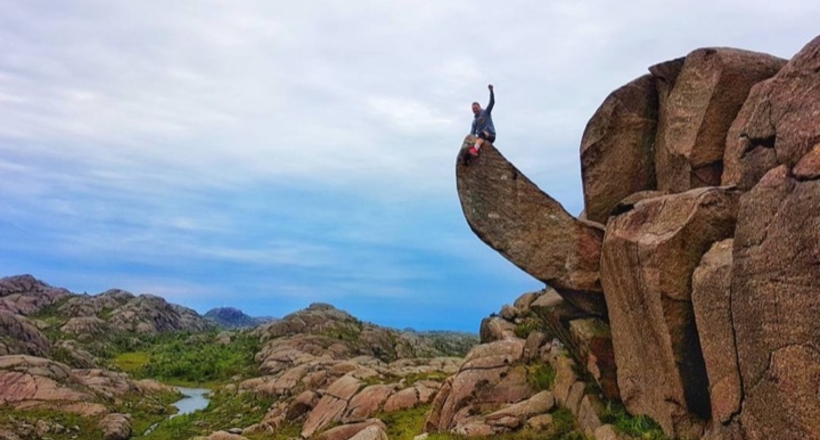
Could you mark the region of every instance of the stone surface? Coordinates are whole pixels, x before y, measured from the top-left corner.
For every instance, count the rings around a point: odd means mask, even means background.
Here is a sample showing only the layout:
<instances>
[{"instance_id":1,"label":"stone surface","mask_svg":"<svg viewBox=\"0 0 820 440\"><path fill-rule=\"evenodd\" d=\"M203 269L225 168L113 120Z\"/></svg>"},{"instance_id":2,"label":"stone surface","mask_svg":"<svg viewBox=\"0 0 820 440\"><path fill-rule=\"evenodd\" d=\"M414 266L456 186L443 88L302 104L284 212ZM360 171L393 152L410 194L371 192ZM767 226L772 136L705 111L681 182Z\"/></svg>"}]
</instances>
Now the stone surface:
<instances>
[{"instance_id":1,"label":"stone surface","mask_svg":"<svg viewBox=\"0 0 820 440\"><path fill-rule=\"evenodd\" d=\"M446 432L464 424L469 413L485 413L500 409L503 405L515 403L531 397L532 393L526 379L526 368L514 365L522 358L524 340L514 339L479 345L469 353L457 374L446 381L432 403L432 408L425 421L425 432Z\"/></svg>"},{"instance_id":2,"label":"stone surface","mask_svg":"<svg viewBox=\"0 0 820 440\"><path fill-rule=\"evenodd\" d=\"M315 440L347 440L356 435L360 432L370 427L374 426L380 428L383 432L387 429L383 422L377 419L369 419L362 422L338 426L330 429L314 437Z\"/></svg>"},{"instance_id":3,"label":"stone surface","mask_svg":"<svg viewBox=\"0 0 820 440\"><path fill-rule=\"evenodd\" d=\"M752 147L763 146L776 150L777 164L784 164L791 168L820 141L820 126L816 123L820 108L820 78L816 75L820 65L820 36L809 43L797 54L773 77L754 88L748 98L752 110L741 131L741 135L748 139Z\"/></svg>"},{"instance_id":4,"label":"stone surface","mask_svg":"<svg viewBox=\"0 0 820 440\"><path fill-rule=\"evenodd\" d=\"M393 387L379 384L380 385L372 385L365 388L352 398L342 419L343 423L347 423L365 420L379 413L387 399L396 392Z\"/></svg>"},{"instance_id":5,"label":"stone surface","mask_svg":"<svg viewBox=\"0 0 820 440\"><path fill-rule=\"evenodd\" d=\"M555 405L555 399L550 391L542 391L528 399L489 414L484 418L489 422L507 417L513 417L523 422L537 415L547 413L553 409Z\"/></svg>"},{"instance_id":6,"label":"stone surface","mask_svg":"<svg viewBox=\"0 0 820 440\"><path fill-rule=\"evenodd\" d=\"M100 421L99 425L103 432L105 440L126 440L130 438L132 434L131 415L115 413L113 414L109 414Z\"/></svg>"},{"instance_id":7,"label":"stone surface","mask_svg":"<svg viewBox=\"0 0 820 440\"><path fill-rule=\"evenodd\" d=\"M22 316L5 311L0 310L0 355L25 354L35 356L47 356L51 350L51 344L47 337L28 319Z\"/></svg>"},{"instance_id":8,"label":"stone surface","mask_svg":"<svg viewBox=\"0 0 820 440\"><path fill-rule=\"evenodd\" d=\"M464 214L470 227L479 238L525 272L555 288L561 295L589 313L605 315L606 305L601 290L599 274L600 249L603 231L590 223L580 221L569 214L559 203L543 192L514 166L491 144L485 144L479 157L468 166L458 159L456 170L458 192ZM469 145L469 136L463 145ZM462 148L460 158L465 153Z\"/></svg>"},{"instance_id":9,"label":"stone surface","mask_svg":"<svg viewBox=\"0 0 820 440\"><path fill-rule=\"evenodd\" d=\"M740 409L741 389L731 312L730 295L733 239L727 239L714 244L703 257L692 278L692 300L694 313L708 377L713 419L721 423L728 423L732 415Z\"/></svg>"},{"instance_id":10,"label":"stone surface","mask_svg":"<svg viewBox=\"0 0 820 440\"><path fill-rule=\"evenodd\" d=\"M691 303L691 275L712 243L733 235L737 215L738 193L724 188L701 188L684 193L649 199L636 204L633 210L609 219L602 255L602 279L609 307L609 315L618 372L618 383L622 398L628 410L634 414L647 414L660 424L667 433L686 438L700 436L701 419L707 419L711 413L706 374Z\"/></svg>"},{"instance_id":11,"label":"stone surface","mask_svg":"<svg viewBox=\"0 0 820 440\"><path fill-rule=\"evenodd\" d=\"M654 161L654 146L657 121L658 99L655 81L651 75L645 75L612 92L603 102L586 126L581 143L581 168L586 219L605 224L612 210L619 201L635 192L656 188Z\"/></svg>"},{"instance_id":12,"label":"stone surface","mask_svg":"<svg viewBox=\"0 0 820 440\"><path fill-rule=\"evenodd\" d=\"M731 302L744 400L740 417L740 424L748 439L820 439L820 400L816 397L820 384L820 351L816 343L820 340L820 298L817 293L820 289L820 180L796 181L785 165L772 170L748 193L741 198L739 217L733 248Z\"/></svg>"},{"instance_id":13,"label":"stone surface","mask_svg":"<svg viewBox=\"0 0 820 440\"><path fill-rule=\"evenodd\" d=\"M302 437L306 438L311 436L331 423L339 420L346 410L348 403L357 392L361 389L362 385L361 381L352 376L343 376L334 382L327 390L313 410L309 414L303 426L301 433Z\"/></svg>"},{"instance_id":14,"label":"stone surface","mask_svg":"<svg viewBox=\"0 0 820 440\"><path fill-rule=\"evenodd\" d=\"M729 48L705 48L696 50L687 55L681 70L669 95L663 118L664 122L658 131L655 149L655 166L659 190L677 193L698 187L720 185L723 168L723 161L727 132L747 97L752 86L776 74L784 64L784 60L765 54Z\"/></svg>"},{"instance_id":15,"label":"stone surface","mask_svg":"<svg viewBox=\"0 0 820 440\"><path fill-rule=\"evenodd\" d=\"M620 400L620 395L617 382L617 370L612 342L612 336L609 325L599 318L585 318L569 321L569 331L577 346L580 360L585 361L583 365L607 397L614 400Z\"/></svg>"},{"instance_id":16,"label":"stone surface","mask_svg":"<svg viewBox=\"0 0 820 440\"><path fill-rule=\"evenodd\" d=\"M14 314L18 314L26 316L35 314L47 306L54 304L70 294L66 289L55 288L37 279L30 275L19 275L0 278L0 311L5 311Z\"/></svg>"},{"instance_id":17,"label":"stone surface","mask_svg":"<svg viewBox=\"0 0 820 440\"><path fill-rule=\"evenodd\" d=\"M377 425L372 425L367 427L360 431L352 437L348 440L388 440L389 438L384 429Z\"/></svg>"},{"instance_id":18,"label":"stone surface","mask_svg":"<svg viewBox=\"0 0 820 440\"><path fill-rule=\"evenodd\" d=\"M515 333L514 333L516 325L498 316L492 316L483 319L480 326L480 343L488 343L501 340L515 338Z\"/></svg>"}]
</instances>

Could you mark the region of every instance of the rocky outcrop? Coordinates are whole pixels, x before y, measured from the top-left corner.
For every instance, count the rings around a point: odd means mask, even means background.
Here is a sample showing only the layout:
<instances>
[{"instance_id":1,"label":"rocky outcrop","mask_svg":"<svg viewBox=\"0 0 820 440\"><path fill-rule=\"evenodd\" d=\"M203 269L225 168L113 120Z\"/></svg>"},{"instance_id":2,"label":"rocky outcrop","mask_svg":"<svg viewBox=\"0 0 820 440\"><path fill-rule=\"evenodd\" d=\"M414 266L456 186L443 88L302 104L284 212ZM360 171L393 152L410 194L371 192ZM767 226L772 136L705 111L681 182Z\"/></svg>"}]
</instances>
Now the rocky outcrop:
<instances>
[{"instance_id":1,"label":"rocky outcrop","mask_svg":"<svg viewBox=\"0 0 820 440\"><path fill-rule=\"evenodd\" d=\"M658 98L655 80L651 75L645 75L616 90L607 97L587 124L581 143L581 168L586 219L605 224L611 212L619 201L636 192L655 189L654 148L657 124Z\"/></svg>"},{"instance_id":2,"label":"rocky outcrop","mask_svg":"<svg viewBox=\"0 0 820 440\"><path fill-rule=\"evenodd\" d=\"M208 328L210 324L193 310L181 306L169 304L161 297L145 294L134 298L113 310L107 321L111 328L117 331L128 332L134 332L142 334L154 334L163 332L182 331L202 331Z\"/></svg>"},{"instance_id":3,"label":"rocky outcrop","mask_svg":"<svg viewBox=\"0 0 820 440\"><path fill-rule=\"evenodd\" d=\"M705 48L694 51L687 56L670 92L663 116L664 122L657 135L655 163L659 190L676 193L699 187L720 185L723 168L723 159L728 131L754 84L773 76L785 64L784 60L765 54L727 48Z\"/></svg>"},{"instance_id":4,"label":"rocky outcrop","mask_svg":"<svg viewBox=\"0 0 820 440\"><path fill-rule=\"evenodd\" d=\"M103 433L105 440L127 440L132 436L131 416L127 414L112 413L106 416L100 421L99 425Z\"/></svg>"},{"instance_id":5,"label":"rocky outcrop","mask_svg":"<svg viewBox=\"0 0 820 440\"><path fill-rule=\"evenodd\" d=\"M820 290L820 229L817 220L820 216L820 180L801 181L791 174L787 166L783 165L766 174L752 190L741 198L740 213L734 244L730 303L736 337L739 367L743 388L743 401L739 421L747 438L820 439L820 400L816 397L820 385L820 319L820 300L818 294Z\"/></svg>"},{"instance_id":6,"label":"rocky outcrop","mask_svg":"<svg viewBox=\"0 0 820 440\"><path fill-rule=\"evenodd\" d=\"M0 278L0 311L5 311L14 314L18 314L27 316L35 314L44 308L54 304L71 294L66 289L54 288L30 275L20 275Z\"/></svg>"},{"instance_id":7,"label":"rocky outcrop","mask_svg":"<svg viewBox=\"0 0 820 440\"><path fill-rule=\"evenodd\" d=\"M709 394L711 399L712 419L722 424L728 423L733 415L740 410L741 386L737 363L737 356L733 323L731 312L730 292L732 261L732 238L714 244L703 257L692 278L692 303L709 384Z\"/></svg>"},{"instance_id":8,"label":"rocky outcrop","mask_svg":"<svg viewBox=\"0 0 820 440\"><path fill-rule=\"evenodd\" d=\"M739 193L721 188L702 188L684 193L645 200L635 205L633 210L610 219L604 241L602 257L602 279L609 306L609 315L618 370L618 382L624 404L631 412L649 415L668 431L686 438L699 438L700 419L707 420L711 412L706 374L691 303L691 277L702 257L713 243L731 236L734 231Z\"/></svg>"},{"instance_id":9,"label":"rocky outcrop","mask_svg":"<svg viewBox=\"0 0 820 440\"><path fill-rule=\"evenodd\" d=\"M238 309L230 307L223 307L221 308L215 308L210 310L205 313L204 317L219 326L228 329L249 328L275 320L272 318L256 318L248 315Z\"/></svg>"},{"instance_id":10,"label":"rocky outcrop","mask_svg":"<svg viewBox=\"0 0 820 440\"><path fill-rule=\"evenodd\" d=\"M97 295L79 295L71 297L63 304L58 308L61 314L70 318L79 318L98 317L105 312L109 312L125 304L136 296L129 292L117 289L112 289Z\"/></svg>"},{"instance_id":11,"label":"rocky outcrop","mask_svg":"<svg viewBox=\"0 0 820 440\"><path fill-rule=\"evenodd\" d=\"M0 311L0 356L14 354L25 354L35 356L47 356L51 350L51 344L47 337L28 319L22 316L5 311Z\"/></svg>"},{"instance_id":12,"label":"rocky outcrop","mask_svg":"<svg viewBox=\"0 0 820 440\"><path fill-rule=\"evenodd\" d=\"M467 165L459 158L456 169L458 191L462 209L469 225L479 238L525 272L555 288L562 296L587 312L599 315L606 315L606 305L601 290L599 271L600 249L603 233L601 226L575 219L556 201L546 194L501 155L492 144L483 146L478 158ZM468 136L458 157L463 156L470 141Z\"/></svg>"},{"instance_id":13,"label":"rocky outcrop","mask_svg":"<svg viewBox=\"0 0 820 440\"><path fill-rule=\"evenodd\" d=\"M820 169L820 40L818 36L788 62L768 55L730 48L700 48L683 57L649 67L650 73L627 84L609 95L587 125L581 146L585 210L581 217L606 224L600 251L585 253L591 264L580 266L566 259L575 243L583 242L576 221L490 146L476 159L456 166L459 196L470 227L482 240L569 301L542 294L529 306L544 327L531 333L526 345L538 346L540 340L558 337L571 356L608 395L606 384L615 376L622 401L631 413L651 416L672 437L696 440L706 428L704 440L790 438L820 439L818 391L820 387L820 291L818 217ZM592 397L578 399L578 385L564 379L567 369L559 367L553 392L558 403L575 409L582 424L595 425ZM515 317L515 308L506 307L482 323L482 341L511 341L529 324ZM601 292L607 307L593 310L562 290L569 274L584 274L583 280L595 279L597 269L601 287L584 293ZM482 419L461 421L462 433L489 435L496 431ZM540 251L548 252L562 267L544 265ZM533 359L533 349L526 349L524 359ZM551 271L538 273L533 267L549 267Z\"/></svg>"}]
</instances>

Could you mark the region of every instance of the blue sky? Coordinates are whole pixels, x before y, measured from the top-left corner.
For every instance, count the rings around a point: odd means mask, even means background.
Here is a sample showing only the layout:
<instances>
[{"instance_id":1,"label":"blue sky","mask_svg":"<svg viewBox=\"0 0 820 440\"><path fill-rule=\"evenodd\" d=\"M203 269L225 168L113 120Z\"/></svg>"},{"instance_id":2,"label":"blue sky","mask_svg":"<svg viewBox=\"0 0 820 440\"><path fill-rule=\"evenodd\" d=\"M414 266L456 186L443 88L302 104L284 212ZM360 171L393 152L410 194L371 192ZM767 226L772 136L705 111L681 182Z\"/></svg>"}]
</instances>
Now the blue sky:
<instances>
[{"instance_id":1,"label":"blue sky","mask_svg":"<svg viewBox=\"0 0 820 440\"><path fill-rule=\"evenodd\" d=\"M487 100L486 84L494 83L498 100L494 113L501 152L575 215L582 210L578 149L584 125L609 92L646 72L648 66L706 46L732 46L789 58L816 35L820 4L798 1L633 1L628 8L610 1L349 1L78 1L0 0L0 276L29 273L53 285L93 294L115 287L138 293L154 293L203 313L214 306L236 306L251 314L281 316L318 301L329 302L367 321L399 328L477 330L481 319L526 292L543 286L485 246L472 234L462 216L455 189L454 159L471 121L470 102Z\"/></svg>"}]
</instances>

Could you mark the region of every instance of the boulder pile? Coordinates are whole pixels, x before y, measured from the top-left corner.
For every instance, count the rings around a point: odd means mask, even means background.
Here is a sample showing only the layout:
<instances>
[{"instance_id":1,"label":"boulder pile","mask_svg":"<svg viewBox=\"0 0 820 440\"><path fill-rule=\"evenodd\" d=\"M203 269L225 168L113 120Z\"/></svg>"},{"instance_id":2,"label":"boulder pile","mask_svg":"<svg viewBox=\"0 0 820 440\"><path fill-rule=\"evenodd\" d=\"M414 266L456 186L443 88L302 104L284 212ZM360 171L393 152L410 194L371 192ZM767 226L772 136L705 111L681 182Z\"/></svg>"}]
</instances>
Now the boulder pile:
<instances>
[{"instance_id":1,"label":"boulder pile","mask_svg":"<svg viewBox=\"0 0 820 440\"><path fill-rule=\"evenodd\" d=\"M465 165L463 146L456 167L458 191L466 220L477 236L527 273L547 284L573 308L545 316L582 366L604 387L603 371L616 382L606 395L619 398L632 414L650 416L671 436L684 439L820 439L820 245L820 36L787 61L765 54L727 48L703 48L677 59L650 66L649 72L610 94L586 126L580 148L585 210L577 219L508 162L493 145L486 145L478 158ZM612 338L578 338L579 313ZM502 334L511 330L496 322L487 324L486 334ZM597 360L613 352L613 364L602 370Z\"/></svg>"}]
</instances>

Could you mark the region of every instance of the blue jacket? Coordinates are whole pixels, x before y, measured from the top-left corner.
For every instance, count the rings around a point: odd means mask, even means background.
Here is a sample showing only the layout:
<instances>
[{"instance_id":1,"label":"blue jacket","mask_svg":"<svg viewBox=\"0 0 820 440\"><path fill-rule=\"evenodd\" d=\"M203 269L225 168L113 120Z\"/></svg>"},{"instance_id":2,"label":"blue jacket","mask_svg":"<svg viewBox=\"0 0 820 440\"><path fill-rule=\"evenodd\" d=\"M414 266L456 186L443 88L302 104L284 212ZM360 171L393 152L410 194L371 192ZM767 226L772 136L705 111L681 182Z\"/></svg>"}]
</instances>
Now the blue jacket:
<instances>
[{"instance_id":1,"label":"blue jacket","mask_svg":"<svg viewBox=\"0 0 820 440\"><path fill-rule=\"evenodd\" d=\"M472 123L471 135L476 135L485 130L489 133L495 135L496 133L492 119L491 114L494 104L494 94L492 90L490 92L490 99L486 108L481 110L475 117Z\"/></svg>"}]
</instances>

